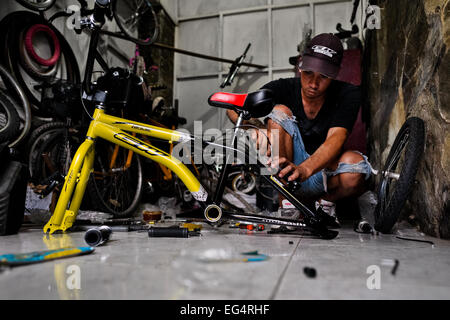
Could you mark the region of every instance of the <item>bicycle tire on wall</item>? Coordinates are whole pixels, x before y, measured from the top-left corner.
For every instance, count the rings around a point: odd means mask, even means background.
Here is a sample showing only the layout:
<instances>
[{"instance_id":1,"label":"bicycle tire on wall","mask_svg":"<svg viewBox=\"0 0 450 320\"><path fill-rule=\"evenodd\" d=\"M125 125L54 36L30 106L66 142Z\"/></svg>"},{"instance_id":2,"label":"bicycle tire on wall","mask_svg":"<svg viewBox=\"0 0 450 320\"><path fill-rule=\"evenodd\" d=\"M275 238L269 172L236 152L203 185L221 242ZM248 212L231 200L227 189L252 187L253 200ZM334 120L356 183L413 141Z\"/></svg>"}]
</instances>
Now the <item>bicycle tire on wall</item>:
<instances>
[{"instance_id":1,"label":"bicycle tire on wall","mask_svg":"<svg viewBox=\"0 0 450 320\"><path fill-rule=\"evenodd\" d=\"M425 136L424 121L416 117L411 117L404 123L396 137L387 158L383 171L395 171L400 173L399 179L395 182L391 179L383 177L379 184L377 191L378 197L378 204L375 210L375 229L383 233L390 233L398 220L401 212L412 190L415 181L415 177L424 151ZM404 152L404 156L402 159L400 153ZM401 167L397 168L399 161ZM396 162L396 154L399 155Z\"/></svg>"},{"instance_id":2,"label":"bicycle tire on wall","mask_svg":"<svg viewBox=\"0 0 450 320\"><path fill-rule=\"evenodd\" d=\"M139 3L145 12L143 20L145 23L139 21L131 26L125 22L133 19L138 9L133 6L133 3L136 7L137 2L135 2L124 0L112 0L112 9L115 21L123 34L131 41L140 45L149 45L155 42L159 34L159 27L158 18L151 4L148 0L144 0ZM137 31L137 35L132 34L132 31Z\"/></svg>"},{"instance_id":3,"label":"bicycle tire on wall","mask_svg":"<svg viewBox=\"0 0 450 320\"><path fill-rule=\"evenodd\" d=\"M49 116L44 109L42 110L40 101L41 97L41 92L35 88L46 80L42 77L33 78L33 74L29 74L25 68L23 68L19 51L21 43L20 38L20 34L35 24L43 24L48 26L56 35L59 41L61 49L61 56L58 62L58 71L55 76L59 79L67 81L78 85L81 81L80 72L76 58L69 44L62 34L54 27L46 22L42 17L35 13L24 11L18 11L10 14L3 19L0 27L4 33L0 38L1 44L3 47L2 58L7 68L13 75L25 93L30 103L34 115L45 117Z\"/></svg>"},{"instance_id":4,"label":"bicycle tire on wall","mask_svg":"<svg viewBox=\"0 0 450 320\"><path fill-rule=\"evenodd\" d=\"M47 0L37 3L32 1L22 0L15 0L19 3L25 7L31 10L36 11L43 11L47 10L51 7L52 7L56 0Z\"/></svg>"},{"instance_id":5,"label":"bicycle tire on wall","mask_svg":"<svg viewBox=\"0 0 450 320\"><path fill-rule=\"evenodd\" d=\"M6 94L0 91L0 143L7 142L5 141L10 141L19 133L20 129L20 120L19 115L15 107L6 96Z\"/></svg>"},{"instance_id":6,"label":"bicycle tire on wall","mask_svg":"<svg viewBox=\"0 0 450 320\"><path fill-rule=\"evenodd\" d=\"M112 154L114 151L115 145L99 139L96 143L96 149L94 163L94 169L88 183L87 188L91 201L94 210L110 213L116 218L121 218L130 217L134 212L139 204L141 198L143 187L143 180L142 167L140 158L137 154L133 154L130 167L122 172L118 170L112 173L109 168ZM128 150L120 147L114 168L119 168L125 164Z\"/></svg>"}]
</instances>

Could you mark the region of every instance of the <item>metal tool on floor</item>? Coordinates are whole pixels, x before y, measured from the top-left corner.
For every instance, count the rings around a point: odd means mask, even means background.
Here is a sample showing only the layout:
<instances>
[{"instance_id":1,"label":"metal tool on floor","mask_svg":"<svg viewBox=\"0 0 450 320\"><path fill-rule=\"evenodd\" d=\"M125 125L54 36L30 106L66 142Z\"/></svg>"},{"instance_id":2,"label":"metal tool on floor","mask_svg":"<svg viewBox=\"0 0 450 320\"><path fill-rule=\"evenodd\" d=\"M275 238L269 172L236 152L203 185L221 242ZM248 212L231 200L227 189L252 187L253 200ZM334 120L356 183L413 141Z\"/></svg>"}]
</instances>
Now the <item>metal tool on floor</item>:
<instances>
[{"instance_id":1,"label":"metal tool on floor","mask_svg":"<svg viewBox=\"0 0 450 320\"><path fill-rule=\"evenodd\" d=\"M91 247L68 247L52 250L38 251L34 252L14 254L8 254L0 255L0 266L7 266L11 267L47 261L57 259L87 254L94 252L95 248Z\"/></svg>"},{"instance_id":2,"label":"metal tool on floor","mask_svg":"<svg viewBox=\"0 0 450 320\"><path fill-rule=\"evenodd\" d=\"M97 227L89 229L85 234L84 239L87 244L94 247L97 246L101 245L105 243L109 240L112 233L112 231L111 227L105 225L103 226Z\"/></svg>"},{"instance_id":3,"label":"metal tool on floor","mask_svg":"<svg viewBox=\"0 0 450 320\"><path fill-rule=\"evenodd\" d=\"M177 226L173 226L169 227L150 227L148 231L148 236L151 237L166 237L183 238L187 238L190 236L199 236L201 232L197 231L190 231L188 230L190 229Z\"/></svg>"},{"instance_id":4,"label":"metal tool on floor","mask_svg":"<svg viewBox=\"0 0 450 320\"><path fill-rule=\"evenodd\" d=\"M262 224L256 224L240 223L236 223L232 225L231 224L230 228L234 228L245 229L249 231L263 231L265 230L265 226Z\"/></svg>"},{"instance_id":5,"label":"metal tool on floor","mask_svg":"<svg viewBox=\"0 0 450 320\"><path fill-rule=\"evenodd\" d=\"M369 222L367 220L363 219L362 219L355 223L354 227L354 231L358 233L367 233L365 234L373 233L373 229Z\"/></svg>"}]
</instances>

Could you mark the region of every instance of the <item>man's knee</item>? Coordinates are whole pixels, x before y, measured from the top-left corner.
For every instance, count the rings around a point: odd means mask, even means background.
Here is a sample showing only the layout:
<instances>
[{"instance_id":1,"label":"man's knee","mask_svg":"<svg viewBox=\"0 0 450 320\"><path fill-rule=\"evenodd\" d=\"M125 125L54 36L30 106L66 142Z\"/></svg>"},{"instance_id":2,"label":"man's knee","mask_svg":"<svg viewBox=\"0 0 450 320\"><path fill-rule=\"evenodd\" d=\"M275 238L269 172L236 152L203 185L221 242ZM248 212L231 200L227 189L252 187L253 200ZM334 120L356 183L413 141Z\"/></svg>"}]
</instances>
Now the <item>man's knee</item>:
<instances>
[{"instance_id":1,"label":"man's knee","mask_svg":"<svg viewBox=\"0 0 450 320\"><path fill-rule=\"evenodd\" d=\"M355 164L356 164L364 160L363 156L360 154L356 152L352 151L345 151L340 157L338 163Z\"/></svg>"},{"instance_id":2,"label":"man's knee","mask_svg":"<svg viewBox=\"0 0 450 320\"><path fill-rule=\"evenodd\" d=\"M347 172L345 173L341 173L339 176L340 181L340 185L345 188L352 189L357 189L361 188L364 184L365 178L365 173ZM339 159L339 163L352 164L350 165L357 164L364 160L363 156L357 152L351 151L347 151L343 153Z\"/></svg>"},{"instance_id":3,"label":"man's knee","mask_svg":"<svg viewBox=\"0 0 450 320\"><path fill-rule=\"evenodd\" d=\"M290 136L292 133L292 128L295 124L295 118L292 113L292 112L287 106L279 104L274 107L269 115L267 116L266 121L268 129L284 129Z\"/></svg>"},{"instance_id":4,"label":"man's knee","mask_svg":"<svg viewBox=\"0 0 450 320\"><path fill-rule=\"evenodd\" d=\"M291 117L293 116L292 112L287 106L280 104L274 106L273 111L281 112L285 114L286 116Z\"/></svg>"}]
</instances>

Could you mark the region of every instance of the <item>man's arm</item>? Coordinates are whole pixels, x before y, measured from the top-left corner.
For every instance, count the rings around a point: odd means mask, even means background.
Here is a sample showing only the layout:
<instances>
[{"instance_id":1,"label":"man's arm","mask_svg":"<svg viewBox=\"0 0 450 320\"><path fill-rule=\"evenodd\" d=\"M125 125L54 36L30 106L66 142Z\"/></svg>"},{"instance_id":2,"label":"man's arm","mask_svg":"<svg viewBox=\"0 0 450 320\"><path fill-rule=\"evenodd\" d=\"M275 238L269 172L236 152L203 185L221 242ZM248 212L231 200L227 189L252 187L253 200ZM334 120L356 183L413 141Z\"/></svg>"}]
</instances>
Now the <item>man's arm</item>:
<instances>
[{"instance_id":1,"label":"man's arm","mask_svg":"<svg viewBox=\"0 0 450 320\"><path fill-rule=\"evenodd\" d=\"M341 127L335 127L329 129L326 140L324 142L309 158L297 166L284 158L280 158L278 162L279 167L285 163L285 167L280 171L279 176L283 178L287 173L292 172L287 181L291 181L299 179L302 182L309 178L309 177L330 165L339 155L348 135L348 130Z\"/></svg>"},{"instance_id":2,"label":"man's arm","mask_svg":"<svg viewBox=\"0 0 450 320\"><path fill-rule=\"evenodd\" d=\"M226 113L228 117L230 120L231 121L235 124L238 118L238 114L234 110L228 109L227 109Z\"/></svg>"}]
</instances>

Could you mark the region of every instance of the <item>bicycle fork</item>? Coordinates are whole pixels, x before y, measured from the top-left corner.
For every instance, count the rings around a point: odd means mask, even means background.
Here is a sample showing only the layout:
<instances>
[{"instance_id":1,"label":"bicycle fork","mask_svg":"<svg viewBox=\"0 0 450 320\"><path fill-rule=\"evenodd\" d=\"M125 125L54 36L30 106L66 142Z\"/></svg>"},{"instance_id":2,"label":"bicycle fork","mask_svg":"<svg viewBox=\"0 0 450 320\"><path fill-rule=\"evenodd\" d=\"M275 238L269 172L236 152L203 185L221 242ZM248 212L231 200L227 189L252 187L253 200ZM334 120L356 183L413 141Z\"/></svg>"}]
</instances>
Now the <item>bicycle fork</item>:
<instances>
[{"instance_id":1,"label":"bicycle fork","mask_svg":"<svg viewBox=\"0 0 450 320\"><path fill-rule=\"evenodd\" d=\"M52 216L48 222L44 227L44 233L52 234L56 231L64 231L71 227L75 221L78 210L81 204L86 187L91 173L93 169L94 155L94 140L87 138L78 149L72 161L63 186L55 209Z\"/></svg>"}]
</instances>

